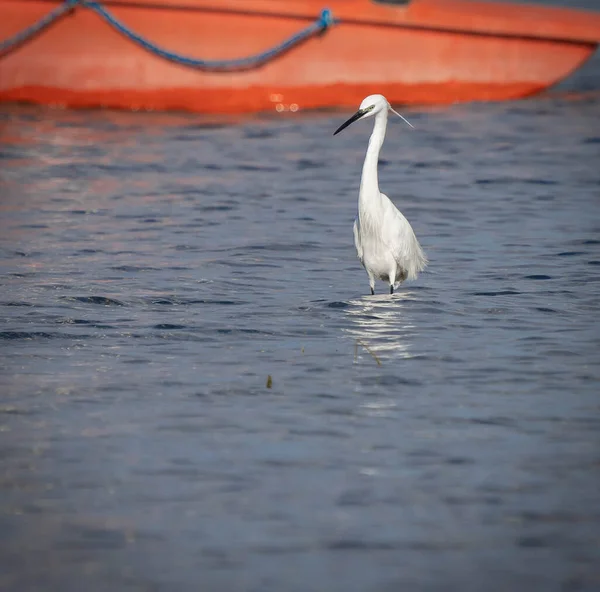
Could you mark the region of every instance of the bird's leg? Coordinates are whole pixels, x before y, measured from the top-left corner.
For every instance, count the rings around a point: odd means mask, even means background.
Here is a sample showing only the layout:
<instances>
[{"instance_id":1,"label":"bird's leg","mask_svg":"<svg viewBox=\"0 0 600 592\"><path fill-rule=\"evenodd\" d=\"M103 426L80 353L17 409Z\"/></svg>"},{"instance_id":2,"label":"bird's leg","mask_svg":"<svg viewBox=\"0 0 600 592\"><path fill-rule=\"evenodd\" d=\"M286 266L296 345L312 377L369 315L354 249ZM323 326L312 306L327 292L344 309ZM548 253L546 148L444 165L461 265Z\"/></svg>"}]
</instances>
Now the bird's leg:
<instances>
[{"instance_id":1,"label":"bird's leg","mask_svg":"<svg viewBox=\"0 0 600 592\"><path fill-rule=\"evenodd\" d=\"M396 276L397 268L395 262L390 271L388 279L390 283L390 294L394 294L394 281L396 280Z\"/></svg>"},{"instance_id":2,"label":"bird's leg","mask_svg":"<svg viewBox=\"0 0 600 592\"><path fill-rule=\"evenodd\" d=\"M375 288L375 278L369 270L367 270L368 277L369 279L369 283L371 292L371 296L375 294L374 286Z\"/></svg>"}]
</instances>

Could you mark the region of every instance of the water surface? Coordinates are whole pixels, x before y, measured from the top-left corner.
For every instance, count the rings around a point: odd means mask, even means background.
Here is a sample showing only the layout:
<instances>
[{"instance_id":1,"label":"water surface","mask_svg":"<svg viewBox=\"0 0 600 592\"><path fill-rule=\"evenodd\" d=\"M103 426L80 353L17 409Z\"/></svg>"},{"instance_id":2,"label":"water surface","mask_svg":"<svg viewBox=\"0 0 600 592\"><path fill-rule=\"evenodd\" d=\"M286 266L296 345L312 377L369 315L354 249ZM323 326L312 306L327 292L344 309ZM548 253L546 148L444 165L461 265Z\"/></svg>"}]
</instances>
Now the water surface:
<instances>
[{"instance_id":1,"label":"water surface","mask_svg":"<svg viewBox=\"0 0 600 592\"><path fill-rule=\"evenodd\" d=\"M1 121L0 468L0 586L7 590L395 591L400 590L597 590L600 540L599 470L600 124L598 93L560 91L530 101L405 111L417 130L392 120L380 162L380 183L412 223L431 261L428 271L390 297L381 283L374 297L354 252L352 233L360 169L371 124L362 121L331 137L347 113L316 113L229 121L182 114L138 114L1 107Z\"/></svg>"}]
</instances>

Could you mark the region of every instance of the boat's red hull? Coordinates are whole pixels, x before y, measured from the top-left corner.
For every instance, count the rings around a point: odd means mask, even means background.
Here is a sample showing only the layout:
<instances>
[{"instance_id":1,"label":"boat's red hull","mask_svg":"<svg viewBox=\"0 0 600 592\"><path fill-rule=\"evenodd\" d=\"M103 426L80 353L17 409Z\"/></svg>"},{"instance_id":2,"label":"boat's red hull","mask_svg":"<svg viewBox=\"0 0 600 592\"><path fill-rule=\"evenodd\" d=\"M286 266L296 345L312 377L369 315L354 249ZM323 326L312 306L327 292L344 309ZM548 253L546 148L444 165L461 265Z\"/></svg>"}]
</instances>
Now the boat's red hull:
<instances>
[{"instance_id":1,"label":"boat's red hull","mask_svg":"<svg viewBox=\"0 0 600 592\"><path fill-rule=\"evenodd\" d=\"M87 8L79 7L30 41L0 58L0 100L76 106L166 110L180 109L209 113L230 113L345 106L354 106L366 95L378 91L395 103L442 104L460 101L513 99L533 94L564 78L592 54L600 38L600 14L536 7L497 6L459 0L415 0L405 8L376 6L365 0L334 0L328 5L342 22L259 68L235 73L209 73L168 62L127 40ZM187 0L175 6L172 0L139 3L135 0L126 5L107 2L105 6L129 27L161 46L186 55L212 59L236 58L265 50L318 18L322 0L224 0L210 3L203 0ZM0 41L21 30L58 4L42 0L0 0Z\"/></svg>"}]
</instances>

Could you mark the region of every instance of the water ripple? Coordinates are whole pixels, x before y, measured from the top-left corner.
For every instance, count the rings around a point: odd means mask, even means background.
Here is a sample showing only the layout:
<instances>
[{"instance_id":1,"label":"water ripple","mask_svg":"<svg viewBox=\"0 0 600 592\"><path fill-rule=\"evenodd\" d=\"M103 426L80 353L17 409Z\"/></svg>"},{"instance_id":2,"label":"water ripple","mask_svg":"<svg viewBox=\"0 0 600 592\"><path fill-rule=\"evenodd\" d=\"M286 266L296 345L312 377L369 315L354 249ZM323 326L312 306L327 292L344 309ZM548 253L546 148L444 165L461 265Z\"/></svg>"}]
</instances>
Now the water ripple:
<instances>
[{"instance_id":1,"label":"water ripple","mask_svg":"<svg viewBox=\"0 0 600 592\"><path fill-rule=\"evenodd\" d=\"M390 120L379 175L381 187L409 218L431 261L425 273L390 296L382 283L373 297L353 247L352 228L369 125L358 121L339 140L330 134L349 115L325 112L244 118L211 118L198 115L65 110L12 106L0 109L3 169L0 296L0 429L3 589L327 590L332 591L593 589L597 582L599 408L600 215L597 132L600 102L593 97L550 96L512 103L462 105L410 112L416 131Z\"/></svg>"}]
</instances>

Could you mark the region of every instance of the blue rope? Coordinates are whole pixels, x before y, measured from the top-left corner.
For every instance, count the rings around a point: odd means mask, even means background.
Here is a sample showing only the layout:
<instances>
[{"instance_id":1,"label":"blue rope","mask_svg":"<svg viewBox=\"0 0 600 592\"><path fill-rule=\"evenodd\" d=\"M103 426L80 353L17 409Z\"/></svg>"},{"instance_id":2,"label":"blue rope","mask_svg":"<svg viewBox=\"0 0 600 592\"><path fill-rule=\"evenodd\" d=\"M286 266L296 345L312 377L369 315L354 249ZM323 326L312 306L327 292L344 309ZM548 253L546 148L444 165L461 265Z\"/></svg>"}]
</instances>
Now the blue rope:
<instances>
[{"instance_id":1,"label":"blue rope","mask_svg":"<svg viewBox=\"0 0 600 592\"><path fill-rule=\"evenodd\" d=\"M130 29L115 17L99 3L93 0L65 0L64 4L47 15L26 29L5 41L0 43L0 54L5 53L24 43L72 9L77 4L87 7L95 12L122 34L148 51L165 59L185 66L208 71L233 71L246 70L259 67L315 35L323 32L337 22L329 9L323 9L317 21L270 49L248 57L236 59L222 60L204 60L191 58L165 49L144 38Z\"/></svg>"},{"instance_id":2,"label":"blue rope","mask_svg":"<svg viewBox=\"0 0 600 592\"><path fill-rule=\"evenodd\" d=\"M214 71L221 71L244 70L260 66L316 34L326 29L335 22L329 9L324 9L316 22L272 48L263 52L244 58L225 60L204 60L191 58L166 50L138 35L114 17L98 3L92 0L84 2L86 6L93 10L126 37L140 45L145 49L165 59L179 64L198 69Z\"/></svg>"},{"instance_id":3,"label":"blue rope","mask_svg":"<svg viewBox=\"0 0 600 592\"><path fill-rule=\"evenodd\" d=\"M45 16L40 18L39 20L20 32L0 43L0 55L11 51L29 40L74 8L74 6L80 2L80 0L65 0L62 5L51 11Z\"/></svg>"}]
</instances>

